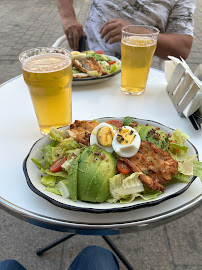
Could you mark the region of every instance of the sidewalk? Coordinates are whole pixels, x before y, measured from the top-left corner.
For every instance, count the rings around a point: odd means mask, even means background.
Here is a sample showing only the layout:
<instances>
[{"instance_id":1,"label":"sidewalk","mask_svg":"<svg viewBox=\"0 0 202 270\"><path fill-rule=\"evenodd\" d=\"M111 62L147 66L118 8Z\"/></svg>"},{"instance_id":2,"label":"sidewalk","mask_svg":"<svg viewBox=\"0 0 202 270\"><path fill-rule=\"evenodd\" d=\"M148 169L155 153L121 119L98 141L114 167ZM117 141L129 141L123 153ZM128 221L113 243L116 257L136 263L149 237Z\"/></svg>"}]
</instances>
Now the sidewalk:
<instances>
[{"instance_id":1,"label":"sidewalk","mask_svg":"<svg viewBox=\"0 0 202 270\"><path fill-rule=\"evenodd\" d=\"M201 207L190 214L169 224L155 228L151 230L115 236L109 236L130 262L135 270L198 270L202 269L202 262L201 258L202 250L202 228L201 224L202 212ZM20 74L21 70L18 60L18 55L23 51L30 48L38 46L51 46L58 37L63 35L63 31L55 0L0 0L0 84ZM75 257L82 249L88 245L99 245L103 247L109 248L100 236L94 236L78 235L50 250L40 257L36 255L35 251L39 248L50 243L63 236L64 233L43 229L22 221L1 210L0 209L0 260L11 259L16 259L21 263L29 270L66 270ZM202 19L202 0L198 0L195 16L195 30L194 41L191 53L187 61L193 71L202 61L202 33L201 29ZM90 4L90 0L74 0L76 13L80 22L84 24ZM121 270L126 269L121 264Z\"/></svg>"}]
</instances>

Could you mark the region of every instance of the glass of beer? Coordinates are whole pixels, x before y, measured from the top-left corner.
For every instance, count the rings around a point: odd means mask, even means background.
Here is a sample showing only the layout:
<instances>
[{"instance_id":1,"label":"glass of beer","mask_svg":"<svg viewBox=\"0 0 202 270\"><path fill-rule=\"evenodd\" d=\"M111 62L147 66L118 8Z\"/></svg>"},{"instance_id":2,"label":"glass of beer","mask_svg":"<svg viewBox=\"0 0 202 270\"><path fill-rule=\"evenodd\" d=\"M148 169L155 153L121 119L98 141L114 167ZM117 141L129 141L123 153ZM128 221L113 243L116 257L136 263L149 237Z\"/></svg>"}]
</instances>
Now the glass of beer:
<instances>
[{"instance_id":1,"label":"glass of beer","mask_svg":"<svg viewBox=\"0 0 202 270\"><path fill-rule=\"evenodd\" d=\"M71 93L72 77L71 54L68 50L61 48L50 48L44 47L42 48L36 48L28 50L20 54L19 58L22 67L24 79L28 87L38 122L42 134L45 135L49 133L52 127L56 128L68 125L72 122L72 104Z\"/></svg>"},{"instance_id":2,"label":"glass of beer","mask_svg":"<svg viewBox=\"0 0 202 270\"><path fill-rule=\"evenodd\" d=\"M146 85L149 71L155 50L156 48L159 31L157 28L143 25L142 26L134 25L129 25L122 28L121 51L121 59L122 63L121 72L121 89L124 93L132 95L138 95L142 94L145 90Z\"/></svg>"}]
</instances>

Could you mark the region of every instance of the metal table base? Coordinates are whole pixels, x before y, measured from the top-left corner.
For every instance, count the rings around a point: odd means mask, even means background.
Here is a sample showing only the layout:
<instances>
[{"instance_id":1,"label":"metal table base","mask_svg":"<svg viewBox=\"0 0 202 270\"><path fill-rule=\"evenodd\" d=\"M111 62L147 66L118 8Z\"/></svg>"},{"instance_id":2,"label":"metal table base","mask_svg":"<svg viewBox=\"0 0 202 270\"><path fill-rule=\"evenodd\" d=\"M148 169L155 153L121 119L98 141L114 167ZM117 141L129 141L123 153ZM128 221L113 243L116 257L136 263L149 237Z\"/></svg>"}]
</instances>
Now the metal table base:
<instances>
[{"instance_id":1,"label":"metal table base","mask_svg":"<svg viewBox=\"0 0 202 270\"><path fill-rule=\"evenodd\" d=\"M118 257L122 262L128 270L134 270L134 269L117 247L108 236L102 236L102 237L105 241ZM71 238L77 234L67 234L67 235L48 245L43 248L37 250L36 253L39 256L43 255L43 253L54 247L63 242Z\"/></svg>"}]
</instances>

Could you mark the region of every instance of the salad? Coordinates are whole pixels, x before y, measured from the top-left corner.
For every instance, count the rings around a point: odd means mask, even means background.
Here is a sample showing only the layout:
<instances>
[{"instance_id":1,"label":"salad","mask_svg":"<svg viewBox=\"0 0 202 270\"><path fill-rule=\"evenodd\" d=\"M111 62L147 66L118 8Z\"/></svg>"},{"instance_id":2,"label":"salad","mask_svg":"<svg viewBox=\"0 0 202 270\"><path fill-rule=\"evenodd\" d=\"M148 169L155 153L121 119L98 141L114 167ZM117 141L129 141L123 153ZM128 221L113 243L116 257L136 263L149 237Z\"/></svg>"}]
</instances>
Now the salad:
<instances>
[{"instance_id":1,"label":"salad","mask_svg":"<svg viewBox=\"0 0 202 270\"><path fill-rule=\"evenodd\" d=\"M100 123L96 120L90 121L75 121L66 131L52 128L50 135L51 143L41 147L41 159L31 158L41 172L41 183L45 186L45 190L74 201L78 200L87 202L100 203L106 202L111 203L129 203L141 197L145 201L156 199L159 194L166 192L167 185L173 185L177 182L181 181L187 184L192 176L197 176L202 180L202 162L198 161L196 155L190 156L187 154L188 148L185 141L190 137L178 129L174 130L172 134L168 134L159 128L148 125L141 125L136 122L130 117L126 117L123 121L111 120L106 122Z\"/></svg>"},{"instance_id":2,"label":"salad","mask_svg":"<svg viewBox=\"0 0 202 270\"><path fill-rule=\"evenodd\" d=\"M75 51L73 52L72 53L72 66L73 78L97 77L99 77L113 74L119 71L120 71L121 66L120 65L120 61L117 60L119 59L113 60L109 57L105 55L104 55L102 51L87 51L81 52Z\"/></svg>"}]
</instances>

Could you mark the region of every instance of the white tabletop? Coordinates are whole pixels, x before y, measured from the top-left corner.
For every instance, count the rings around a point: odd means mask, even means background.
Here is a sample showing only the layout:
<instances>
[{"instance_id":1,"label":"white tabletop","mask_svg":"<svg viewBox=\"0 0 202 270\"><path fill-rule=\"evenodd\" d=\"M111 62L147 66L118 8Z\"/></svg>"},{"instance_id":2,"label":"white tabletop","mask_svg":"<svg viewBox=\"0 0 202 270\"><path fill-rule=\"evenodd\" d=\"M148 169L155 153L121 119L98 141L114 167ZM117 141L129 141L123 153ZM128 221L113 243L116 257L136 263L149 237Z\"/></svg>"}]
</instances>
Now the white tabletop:
<instances>
[{"instance_id":1,"label":"white tabletop","mask_svg":"<svg viewBox=\"0 0 202 270\"><path fill-rule=\"evenodd\" d=\"M99 214L85 213L67 210L55 206L31 191L27 184L22 168L23 161L35 141L42 137L37 122L29 94L22 76L19 76L2 85L0 89L0 106L1 124L0 139L1 159L0 166L1 170L0 183L0 207L14 215L27 221L37 225L57 230L89 234L111 234L115 234L124 229L124 231L136 230L140 230L163 224L187 213L198 206L202 200L202 184L198 177L186 191L177 197L168 200L155 206L133 210L121 213ZM109 80L98 84L74 87L72 92L73 114L73 120L88 120L107 116L112 117L117 117L132 116L138 118L156 121L169 127L174 129L179 128L190 136L190 142L194 144L199 153L200 158L202 155L202 135L201 131L196 131L187 119L179 117L168 96L166 90L166 81L163 72L157 70L151 69L146 90L144 94L139 96L131 96L123 94L120 90L120 74Z\"/></svg>"}]
</instances>

